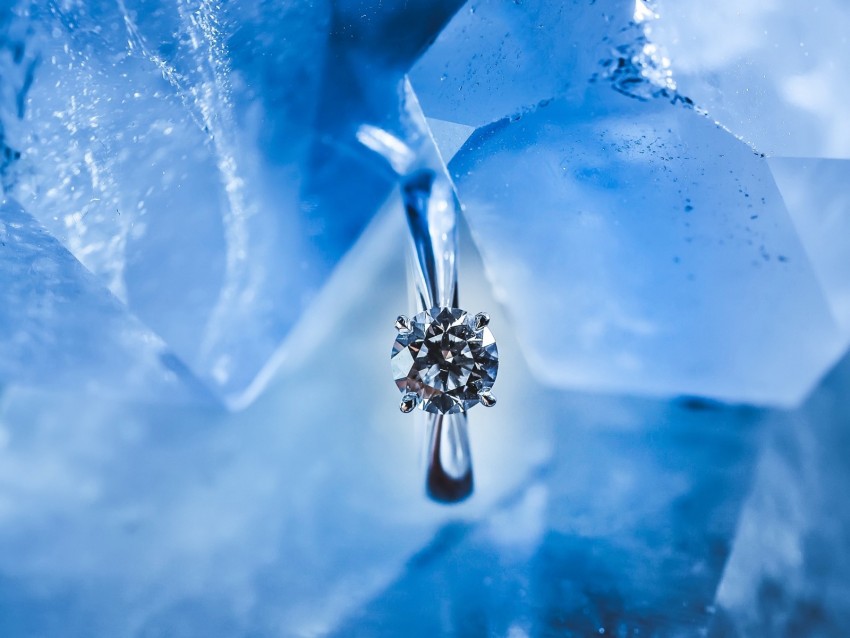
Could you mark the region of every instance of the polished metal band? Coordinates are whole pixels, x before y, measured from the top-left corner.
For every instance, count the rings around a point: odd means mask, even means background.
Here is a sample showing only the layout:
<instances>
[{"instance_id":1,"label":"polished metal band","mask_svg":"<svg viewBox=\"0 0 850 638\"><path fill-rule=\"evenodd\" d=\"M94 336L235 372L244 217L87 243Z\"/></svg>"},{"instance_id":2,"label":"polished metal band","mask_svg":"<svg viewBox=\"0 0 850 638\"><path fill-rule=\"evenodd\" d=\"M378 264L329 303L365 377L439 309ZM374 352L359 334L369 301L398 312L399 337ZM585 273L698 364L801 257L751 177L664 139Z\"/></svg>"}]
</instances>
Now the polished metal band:
<instances>
[{"instance_id":1,"label":"polished metal band","mask_svg":"<svg viewBox=\"0 0 850 638\"><path fill-rule=\"evenodd\" d=\"M458 249L458 216L459 206L452 184L444 174L430 169L422 169L403 177L401 184L402 196L410 233L409 266L409 277L413 311L420 312L435 307L458 307L457 255ZM419 427L426 439L423 447L426 451L426 491L430 498L441 502L458 502L468 497L473 492L473 475L466 413L440 414L421 412L417 415Z\"/></svg>"}]
</instances>

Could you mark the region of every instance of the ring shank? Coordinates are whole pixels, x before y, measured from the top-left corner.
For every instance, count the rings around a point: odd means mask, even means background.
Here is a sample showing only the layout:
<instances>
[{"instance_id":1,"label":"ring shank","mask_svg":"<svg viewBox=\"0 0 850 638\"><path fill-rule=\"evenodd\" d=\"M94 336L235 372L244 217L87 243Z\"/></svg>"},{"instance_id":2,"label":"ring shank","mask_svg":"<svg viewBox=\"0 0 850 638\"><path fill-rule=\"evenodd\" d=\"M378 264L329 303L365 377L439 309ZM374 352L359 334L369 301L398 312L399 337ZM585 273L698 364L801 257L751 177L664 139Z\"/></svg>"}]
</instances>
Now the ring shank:
<instances>
[{"instance_id":1,"label":"ring shank","mask_svg":"<svg viewBox=\"0 0 850 638\"><path fill-rule=\"evenodd\" d=\"M402 197L411 237L409 256L411 289L416 313L435 307L458 307L457 257L458 247L457 227L459 206L451 183L445 175L429 169L421 169L403 177L401 184ZM420 412L417 416L424 425L427 472L426 477L426 493L434 500L446 503L460 502L472 494L474 486L466 412L445 415Z\"/></svg>"}]
</instances>

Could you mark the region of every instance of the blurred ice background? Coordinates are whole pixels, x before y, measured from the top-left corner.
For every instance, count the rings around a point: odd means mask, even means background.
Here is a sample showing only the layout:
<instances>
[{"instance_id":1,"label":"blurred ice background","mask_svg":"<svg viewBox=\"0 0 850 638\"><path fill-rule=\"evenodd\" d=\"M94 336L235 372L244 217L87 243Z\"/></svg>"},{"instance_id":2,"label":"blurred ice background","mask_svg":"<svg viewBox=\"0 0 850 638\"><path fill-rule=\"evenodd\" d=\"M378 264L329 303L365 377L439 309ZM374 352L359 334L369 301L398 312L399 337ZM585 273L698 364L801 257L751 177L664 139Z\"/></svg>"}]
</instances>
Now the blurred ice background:
<instances>
[{"instance_id":1,"label":"blurred ice background","mask_svg":"<svg viewBox=\"0 0 850 638\"><path fill-rule=\"evenodd\" d=\"M842 2L676 3L666 0L467 1L297 0L282 2L19 0L0 7L0 637L364 636L843 636L850 621L850 465L849 252L847 89L840 72L848 50L847 9ZM472 500L447 508L424 498L418 438L398 406L387 362L395 315L406 308L403 222L395 182L404 155L448 168L466 215L459 280L464 307L490 311L501 354L497 409L470 415L476 490Z\"/></svg>"}]
</instances>

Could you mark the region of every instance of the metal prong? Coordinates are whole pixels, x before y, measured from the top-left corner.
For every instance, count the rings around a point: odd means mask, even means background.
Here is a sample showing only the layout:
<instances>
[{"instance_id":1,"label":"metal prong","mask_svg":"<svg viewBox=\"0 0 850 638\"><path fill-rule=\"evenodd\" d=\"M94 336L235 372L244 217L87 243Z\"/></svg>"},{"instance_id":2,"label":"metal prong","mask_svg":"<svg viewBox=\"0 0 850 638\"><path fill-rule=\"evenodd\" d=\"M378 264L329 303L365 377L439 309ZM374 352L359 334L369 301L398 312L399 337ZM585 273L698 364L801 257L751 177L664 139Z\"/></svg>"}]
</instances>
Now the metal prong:
<instances>
[{"instance_id":1,"label":"metal prong","mask_svg":"<svg viewBox=\"0 0 850 638\"><path fill-rule=\"evenodd\" d=\"M475 330L481 330L488 325L490 321L490 317L488 313L484 312L481 312L475 315Z\"/></svg>"},{"instance_id":2,"label":"metal prong","mask_svg":"<svg viewBox=\"0 0 850 638\"><path fill-rule=\"evenodd\" d=\"M398 331L403 332L411 332L411 322L410 318L404 315L399 315L396 320L395 327Z\"/></svg>"},{"instance_id":3,"label":"metal prong","mask_svg":"<svg viewBox=\"0 0 850 638\"><path fill-rule=\"evenodd\" d=\"M489 388L481 390L478 394L478 396L482 404L486 407L492 407L496 404L497 400Z\"/></svg>"},{"instance_id":4,"label":"metal prong","mask_svg":"<svg viewBox=\"0 0 850 638\"><path fill-rule=\"evenodd\" d=\"M409 413L414 410L417 405L419 400L417 395L411 392L404 395L400 404L400 408L401 412L405 413Z\"/></svg>"}]
</instances>

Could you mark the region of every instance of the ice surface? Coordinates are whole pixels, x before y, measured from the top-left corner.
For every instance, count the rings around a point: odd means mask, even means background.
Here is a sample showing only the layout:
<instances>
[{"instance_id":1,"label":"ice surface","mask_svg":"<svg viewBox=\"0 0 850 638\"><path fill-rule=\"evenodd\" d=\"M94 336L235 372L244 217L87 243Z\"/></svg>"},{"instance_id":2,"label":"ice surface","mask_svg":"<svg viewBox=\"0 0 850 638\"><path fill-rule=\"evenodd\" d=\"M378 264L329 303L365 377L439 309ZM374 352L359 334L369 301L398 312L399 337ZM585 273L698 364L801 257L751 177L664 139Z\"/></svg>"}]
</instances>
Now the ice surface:
<instances>
[{"instance_id":1,"label":"ice surface","mask_svg":"<svg viewBox=\"0 0 850 638\"><path fill-rule=\"evenodd\" d=\"M412 70L411 79L427 116L477 127L523 111L556 96L582 97L590 79L604 71L599 62L610 57L612 48L619 42L620 31L628 28L634 14L634 0L620 0L549 2L542 0L507 2L500 0L471 0L458 13Z\"/></svg>"},{"instance_id":2,"label":"ice surface","mask_svg":"<svg viewBox=\"0 0 850 638\"><path fill-rule=\"evenodd\" d=\"M315 288L322 272L311 278L310 265L319 271L329 266L321 259L313 259L305 246L297 207L297 188L286 176L287 161L281 161L277 213L256 214L256 201L247 202L238 148L233 148L233 104L215 80L226 81L212 36L187 32L189 17L163 3L140 15L122 3L72 4L67 10L37 5L31 7L32 46L38 46L43 60L29 94L22 128L27 134L13 190L45 225L142 318L214 384L234 391L246 383L304 304L303 296ZM323 22L313 17L311 29L298 30L302 48L324 37ZM319 74L303 71L303 102L315 103ZM244 328L238 362L230 361L233 323L240 319ZM303 134L288 148L296 157L307 152ZM188 78L177 65L197 59ZM255 113L254 136L262 127L262 113ZM271 273L304 273L303 277L270 277ZM189 36L199 49L186 51ZM297 118L287 111L282 120ZM184 34L174 42L171 32Z\"/></svg>"},{"instance_id":3,"label":"ice surface","mask_svg":"<svg viewBox=\"0 0 850 638\"><path fill-rule=\"evenodd\" d=\"M768 163L801 241L808 255L835 318L846 337L850 338L850 253L847 243L850 231L850 160L840 160L790 158L770 158Z\"/></svg>"},{"instance_id":4,"label":"ice surface","mask_svg":"<svg viewBox=\"0 0 850 638\"><path fill-rule=\"evenodd\" d=\"M430 503L424 495L424 470L418 466L419 444L409 415L400 414L389 363L394 318L406 307L404 269L405 221L394 208L366 233L322 293L311 330L300 333L280 373L256 403L236 414L206 408L176 410L98 401L84 402L10 388L0 404L0 633L8 638L31 635L96 638L122 636L278 636L323 635L397 577L407 560L429 542L440 527L451 520L475 521L548 459L549 418L535 407L540 390L531 385L506 319L488 294L472 250L464 248L464 297L471 307L491 309L493 330L501 329L500 352L512 365L500 377L499 410L470 418L477 491L472 501L450 509Z\"/></svg>"},{"instance_id":5,"label":"ice surface","mask_svg":"<svg viewBox=\"0 0 850 638\"><path fill-rule=\"evenodd\" d=\"M0 381L47 388L60 392L82 392L86 395L126 395L169 402L191 400L197 383L159 337L144 326L67 251L14 201L0 201Z\"/></svg>"},{"instance_id":6,"label":"ice surface","mask_svg":"<svg viewBox=\"0 0 850 638\"><path fill-rule=\"evenodd\" d=\"M447 164L451 159L463 145L475 130L474 127L469 126L432 118L427 118L427 123L442 158Z\"/></svg>"},{"instance_id":7,"label":"ice surface","mask_svg":"<svg viewBox=\"0 0 850 638\"><path fill-rule=\"evenodd\" d=\"M533 373L558 386L670 395L697 394L726 400L790 405L800 400L841 352L843 342L764 159L695 111L660 100L637 101L601 85L579 106L558 100L518 119L504 120L477 132L450 164L470 224L498 294L513 315Z\"/></svg>"},{"instance_id":8,"label":"ice surface","mask_svg":"<svg viewBox=\"0 0 850 638\"><path fill-rule=\"evenodd\" d=\"M850 5L843 0L824 0L802 3L783 0L744 3L737 0L717 0L709 5L671 0L657 0L651 3L660 19L649 23L650 39L669 55L678 89L734 133L767 154L813 157L850 158L850 87L840 79L845 74L846 60L850 59L850 40L847 36L847 26L850 22Z\"/></svg>"},{"instance_id":9,"label":"ice surface","mask_svg":"<svg viewBox=\"0 0 850 638\"><path fill-rule=\"evenodd\" d=\"M552 432L553 460L528 484L510 494L477 525L459 521L446 527L408 563L403 573L374 600L350 616L332 635L397 636L698 636L711 620L711 607L736 528L737 515L747 493L762 412L693 402L676 405L655 401L583 397L562 393L546 397L556 425Z\"/></svg>"},{"instance_id":10,"label":"ice surface","mask_svg":"<svg viewBox=\"0 0 850 638\"><path fill-rule=\"evenodd\" d=\"M719 638L745 636L816 636L826 638L846 636L850 615L850 513L847 496L850 479L850 420L847 397L850 386L850 357L845 357L798 412L787 415L777 415L759 461L754 486L743 510L732 553L717 595L718 615L714 634Z\"/></svg>"},{"instance_id":11,"label":"ice surface","mask_svg":"<svg viewBox=\"0 0 850 638\"><path fill-rule=\"evenodd\" d=\"M318 304L331 303L337 312L314 315L321 326L298 345L260 399L238 415L206 409L169 410L104 402L83 404L12 388L0 404L0 625L1 635L123 636L342 635L545 635L554 631L656 631L658 636L690 634L705 624L746 490L762 412L692 401L675 404L651 400L589 397L539 388L524 365L510 323L489 295L471 246L465 245L461 283L466 304L490 310L505 367L500 374L499 408L470 418L477 493L468 503L448 509L426 502L409 415L399 414L387 359L373 353L388 350L394 335L392 319L405 304L404 281L392 275L403 267L404 221L391 210L372 226L330 281ZM355 411L347 397L369 398ZM73 428L63 416L77 414Z\"/></svg>"},{"instance_id":12,"label":"ice surface","mask_svg":"<svg viewBox=\"0 0 850 638\"><path fill-rule=\"evenodd\" d=\"M696 635L712 621L717 636L814 632L836 637L847 626L846 395L847 360L796 414L772 414L755 485L746 501L764 411L703 401L581 396L572 389L672 395L699 394L735 401L791 405L800 400L846 345L844 162L763 157L711 122L714 117L763 152L847 157L840 71L842 8L833 0L803 9L778 2L736 9L726 0L708 10L628 0L500 2L456 0L326 0L282 3L121 0L21 1L0 6L0 176L4 192L25 202L0 207L0 635L81 637L373 635ZM411 420L398 412L388 361L394 317L405 309L404 222L393 193L399 173L455 156L451 168L490 278L487 283L468 243L461 252L460 286L465 307L490 311L502 358L496 410L470 416L476 494L464 504L449 509L427 502ZM184 362L241 413L211 405L170 407L138 399L198 396ZM449 19L449 25L411 72L431 129L404 74ZM689 95L710 114L683 107ZM111 395L129 388L133 402Z\"/></svg>"},{"instance_id":13,"label":"ice surface","mask_svg":"<svg viewBox=\"0 0 850 638\"><path fill-rule=\"evenodd\" d=\"M411 113L401 76L458 4L413 2L393 10L377 11L381 3L209 3L121 0L117 2L17 3L8 29L21 37L3 40L5 55L15 58L16 47L41 60L28 82L19 82L14 100L4 106L1 122L14 136L10 148L23 153L3 171L6 188L204 379L231 404L240 403L255 378L388 195L397 178L384 158L359 143L356 133L364 124L385 132L415 149L430 142L420 113ZM398 21L413 25L400 36Z\"/></svg>"}]
</instances>

